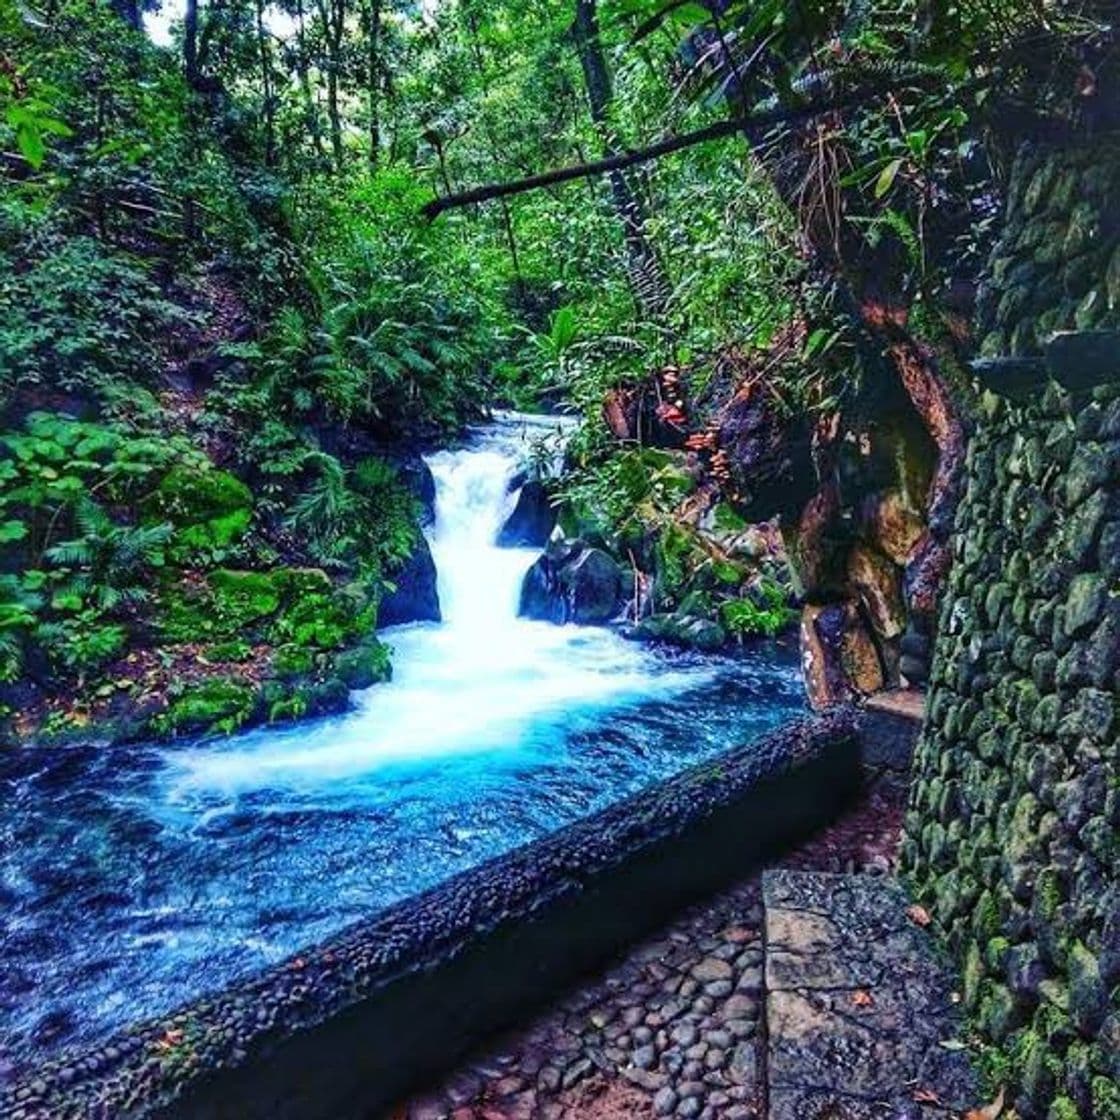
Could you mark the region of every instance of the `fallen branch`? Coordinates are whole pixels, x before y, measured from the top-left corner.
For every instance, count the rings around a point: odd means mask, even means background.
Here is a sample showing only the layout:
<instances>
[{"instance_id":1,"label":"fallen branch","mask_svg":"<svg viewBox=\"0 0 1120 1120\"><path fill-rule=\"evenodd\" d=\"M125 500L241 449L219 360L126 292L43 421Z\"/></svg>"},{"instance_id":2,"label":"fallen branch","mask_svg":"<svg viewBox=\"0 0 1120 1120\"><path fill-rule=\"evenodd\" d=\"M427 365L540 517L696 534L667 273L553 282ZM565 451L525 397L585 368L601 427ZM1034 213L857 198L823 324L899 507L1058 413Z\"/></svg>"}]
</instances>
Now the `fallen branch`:
<instances>
[{"instance_id":1,"label":"fallen branch","mask_svg":"<svg viewBox=\"0 0 1120 1120\"><path fill-rule=\"evenodd\" d=\"M558 169L507 182L495 183L434 199L423 207L423 215L433 221L444 211L542 188L577 179L596 177L657 159L689 147L738 133L750 134L776 125L800 123L820 115L860 105L885 92L885 87L878 86L853 93L845 98L810 104L797 108L780 108L723 120L695 131L664 139L650 146L590 162Z\"/></svg>"}]
</instances>

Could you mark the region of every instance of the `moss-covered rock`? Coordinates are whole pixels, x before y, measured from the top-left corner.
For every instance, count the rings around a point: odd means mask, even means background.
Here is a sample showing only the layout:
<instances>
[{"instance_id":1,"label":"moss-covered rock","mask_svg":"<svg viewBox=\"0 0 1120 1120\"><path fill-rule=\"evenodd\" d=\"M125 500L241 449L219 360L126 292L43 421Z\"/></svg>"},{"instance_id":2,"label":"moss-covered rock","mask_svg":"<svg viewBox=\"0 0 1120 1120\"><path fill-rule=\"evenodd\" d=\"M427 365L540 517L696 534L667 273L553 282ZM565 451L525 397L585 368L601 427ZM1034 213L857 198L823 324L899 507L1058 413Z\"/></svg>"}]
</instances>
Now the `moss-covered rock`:
<instances>
[{"instance_id":1,"label":"moss-covered rock","mask_svg":"<svg viewBox=\"0 0 1120 1120\"><path fill-rule=\"evenodd\" d=\"M361 690L389 679L391 675L391 665L388 648L374 639L367 641L355 648L339 654L335 659L334 674L351 690Z\"/></svg>"},{"instance_id":2,"label":"moss-covered rock","mask_svg":"<svg viewBox=\"0 0 1120 1120\"><path fill-rule=\"evenodd\" d=\"M201 734L229 733L237 730L250 721L257 706L258 692L255 686L229 678L213 678L199 684L188 686L171 699L166 711L153 718L151 728L161 735Z\"/></svg>"},{"instance_id":3,"label":"moss-covered rock","mask_svg":"<svg viewBox=\"0 0 1120 1120\"><path fill-rule=\"evenodd\" d=\"M683 614L654 615L640 621L630 632L637 639L663 642L685 648L710 652L718 650L727 643L728 635L720 625L712 620Z\"/></svg>"},{"instance_id":4,"label":"moss-covered rock","mask_svg":"<svg viewBox=\"0 0 1120 1120\"><path fill-rule=\"evenodd\" d=\"M146 512L151 521L169 521L175 529L169 548L169 556L177 563L221 562L241 540L249 528L253 513L253 496L248 487L233 475L219 469L203 470L192 467L177 467L169 471L148 503Z\"/></svg>"}]
</instances>

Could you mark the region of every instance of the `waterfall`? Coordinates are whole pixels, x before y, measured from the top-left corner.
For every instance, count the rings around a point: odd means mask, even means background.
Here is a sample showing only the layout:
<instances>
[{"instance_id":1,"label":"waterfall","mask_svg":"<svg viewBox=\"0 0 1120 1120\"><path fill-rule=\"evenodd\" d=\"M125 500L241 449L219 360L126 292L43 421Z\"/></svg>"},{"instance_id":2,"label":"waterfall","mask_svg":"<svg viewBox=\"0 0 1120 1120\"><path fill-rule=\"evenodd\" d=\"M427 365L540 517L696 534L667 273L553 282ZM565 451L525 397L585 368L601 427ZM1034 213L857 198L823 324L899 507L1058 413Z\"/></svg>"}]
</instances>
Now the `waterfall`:
<instances>
[{"instance_id":1,"label":"waterfall","mask_svg":"<svg viewBox=\"0 0 1120 1120\"><path fill-rule=\"evenodd\" d=\"M394 680L354 695L353 709L337 717L266 727L215 741L0 753L0 785L7 791L0 936L15 991L34 995L0 1003L0 1051L34 1056L57 1046L59 1022L72 1040L93 1042L126 1022L164 1013L183 1000L220 987L477 863L553 831L772 725L804 704L796 653L778 659L765 649L736 661L668 655L624 640L611 630L517 618L518 585L534 553L495 548L495 538L516 496L509 486L541 424L509 417L475 434L466 446L429 457L437 488L436 519L427 532L438 566L445 621L394 626L381 634L393 650Z\"/></svg>"},{"instance_id":2,"label":"waterfall","mask_svg":"<svg viewBox=\"0 0 1120 1120\"><path fill-rule=\"evenodd\" d=\"M503 625L515 616L522 578L535 557L532 550L498 548L494 543L515 498L509 487L517 462L507 449L438 452L427 459L436 483L436 518L428 539L437 568L439 597L445 626L458 629Z\"/></svg>"},{"instance_id":3,"label":"waterfall","mask_svg":"<svg viewBox=\"0 0 1120 1120\"><path fill-rule=\"evenodd\" d=\"M518 495L511 485L537 437L558 429L555 421L509 415L479 433L463 448L436 452L427 458L436 482L435 520L427 535L436 565L443 622L403 624L381 632L393 651L394 680L356 695L354 712L316 724L254 731L229 742L176 753L174 762L182 788L217 788L232 792L270 784L321 786L369 773L386 764L458 754L517 750L519 745L548 735L572 715L637 703L656 690L685 688L712 677L711 665L670 666L647 649L603 628L555 625L517 617L521 581L538 551L497 547L496 538Z\"/></svg>"}]
</instances>

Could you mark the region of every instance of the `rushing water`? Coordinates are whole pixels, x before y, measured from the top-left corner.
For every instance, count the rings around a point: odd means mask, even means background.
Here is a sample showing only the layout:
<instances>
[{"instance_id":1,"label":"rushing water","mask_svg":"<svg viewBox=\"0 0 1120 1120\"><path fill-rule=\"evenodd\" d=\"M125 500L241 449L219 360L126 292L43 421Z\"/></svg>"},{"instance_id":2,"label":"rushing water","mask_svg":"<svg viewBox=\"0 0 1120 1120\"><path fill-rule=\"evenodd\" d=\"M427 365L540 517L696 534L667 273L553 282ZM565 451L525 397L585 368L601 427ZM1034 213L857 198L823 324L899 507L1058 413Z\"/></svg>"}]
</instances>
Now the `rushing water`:
<instances>
[{"instance_id":1,"label":"rushing water","mask_svg":"<svg viewBox=\"0 0 1120 1120\"><path fill-rule=\"evenodd\" d=\"M467 447L428 458L437 483L437 517L429 538L437 564L444 623L401 626L384 633L394 650L394 681L356 696L353 710L338 717L207 742L166 746L0 752L0 1078L67 1043L94 1041L130 1021L157 1014L290 954L446 877L565 825L775 724L803 704L795 656L769 644L735 660L674 656L625 641L608 629L530 623L515 616L520 582L535 553L492 543L513 502L509 483L541 423L511 417L479 433Z\"/></svg>"}]
</instances>

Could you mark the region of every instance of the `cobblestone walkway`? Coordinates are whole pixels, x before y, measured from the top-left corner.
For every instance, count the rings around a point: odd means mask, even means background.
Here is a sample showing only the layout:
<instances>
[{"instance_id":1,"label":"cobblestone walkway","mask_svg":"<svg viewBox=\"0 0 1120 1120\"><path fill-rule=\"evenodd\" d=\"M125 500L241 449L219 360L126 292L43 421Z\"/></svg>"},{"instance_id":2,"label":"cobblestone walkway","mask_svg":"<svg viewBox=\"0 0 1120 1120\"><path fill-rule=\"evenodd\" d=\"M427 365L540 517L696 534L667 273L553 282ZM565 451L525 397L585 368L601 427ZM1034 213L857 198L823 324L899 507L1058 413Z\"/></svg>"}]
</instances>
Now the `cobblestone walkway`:
<instances>
[{"instance_id":1,"label":"cobblestone walkway","mask_svg":"<svg viewBox=\"0 0 1120 1120\"><path fill-rule=\"evenodd\" d=\"M428 1093L400 1105L390 1115L393 1120L627 1120L671 1116L704 1120L761 1120L763 1101L759 1074L765 1041L762 1036L763 916L760 876L755 875L684 915L525 1028L498 1041ZM780 864L784 867L839 871L888 872L896 849L902 808L898 795L884 788L870 794L845 817Z\"/></svg>"}]
</instances>

